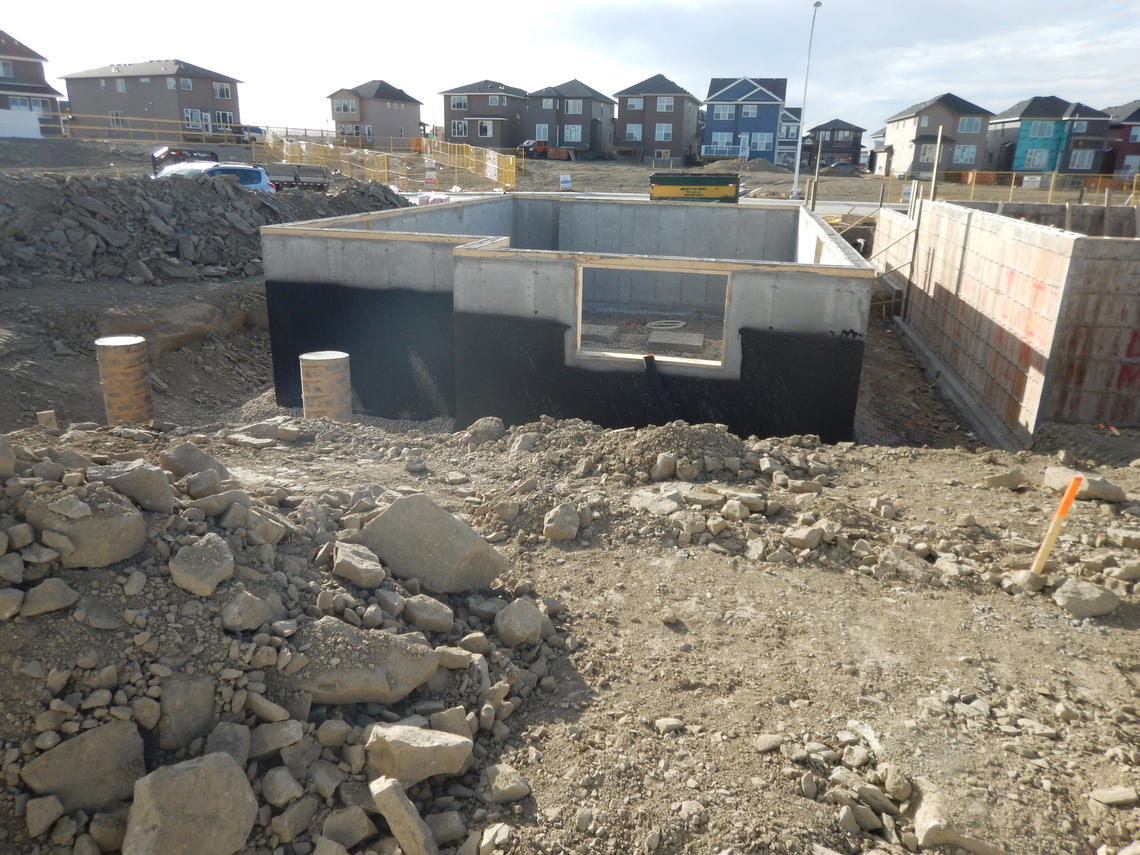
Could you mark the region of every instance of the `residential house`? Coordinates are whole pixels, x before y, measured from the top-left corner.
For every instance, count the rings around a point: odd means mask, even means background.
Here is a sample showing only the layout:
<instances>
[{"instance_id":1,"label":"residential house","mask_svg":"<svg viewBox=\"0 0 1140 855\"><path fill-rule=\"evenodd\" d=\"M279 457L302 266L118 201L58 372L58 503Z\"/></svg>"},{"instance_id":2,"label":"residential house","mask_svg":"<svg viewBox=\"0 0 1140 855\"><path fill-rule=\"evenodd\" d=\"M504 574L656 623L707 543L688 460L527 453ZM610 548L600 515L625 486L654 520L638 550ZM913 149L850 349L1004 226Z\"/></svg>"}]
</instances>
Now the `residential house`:
<instances>
[{"instance_id":1,"label":"residential house","mask_svg":"<svg viewBox=\"0 0 1140 855\"><path fill-rule=\"evenodd\" d=\"M421 136L420 102L403 91L382 80L373 80L350 89L341 89L329 95L336 136L339 140L367 146L378 140L389 146L390 140Z\"/></svg>"},{"instance_id":2,"label":"residential house","mask_svg":"<svg viewBox=\"0 0 1140 855\"><path fill-rule=\"evenodd\" d=\"M1074 105L1056 96L1035 96L1019 102L991 119L989 127L989 148L987 162L996 171L1040 172L1064 171L1063 158L1068 140L1069 124L1065 114Z\"/></svg>"},{"instance_id":3,"label":"residential house","mask_svg":"<svg viewBox=\"0 0 1140 855\"><path fill-rule=\"evenodd\" d=\"M1081 103L1072 103L1062 116L1066 127L1066 140L1060 164L1059 172L1083 174L1099 174L1105 170L1106 150L1110 119L1108 114Z\"/></svg>"},{"instance_id":4,"label":"residential house","mask_svg":"<svg viewBox=\"0 0 1140 855\"><path fill-rule=\"evenodd\" d=\"M1107 137L1108 154L1104 167L1105 171L1120 176L1134 175L1140 172L1140 100L1135 100L1126 104L1107 108L1106 112L1109 116L1109 129Z\"/></svg>"},{"instance_id":5,"label":"residential house","mask_svg":"<svg viewBox=\"0 0 1140 855\"><path fill-rule=\"evenodd\" d=\"M862 146L862 135L865 129L838 119L834 119L810 129L803 143L803 169L814 169L817 159L822 167L837 163L859 163Z\"/></svg>"},{"instance_id":6,"label":"residential house","mask_svg":"<svg viewBox=\"0 0 1140 855\"><path fill-rule=\"evenodd\" d=\"M887 156L885 139L886 135L886 126L870 133L871 150L868 167L868 172L877 175L883 176L888 174L886 170L888 160Z\"/></svg>"},{"instance_id":7,"label":"residential house","mask_svg":"<svg viewBox=\"0 0 1140 855\"><path fill-rule=\"evenodd\" d=\"M941 130L941 151L937 168L941 171L972 171L984 166L989 123L992 112L951 93L945 93L932 99L915 104L889 117L885 125L883 174L910 177L929 176L933 170L939 130Z\"/></svg>"},{"instance_id":8,"label":"residential house","mask_svg":"<svg viewBox=\"0 0 1140 855\"><path fill-rule=\"evenodd\" d=\"M439 93L444 97L444 124L447 141L491 148L516 148L525 138L525 117L528 107L528 96L524 90L490 80L483 80L478 82Z\"/></svg>"},{"instance_id":9,"label":"residential house","mask_svg":"<svg viewBox=\"0 0 1140 855\"><path fill-rule=\"evenodd\" d=\"M64 76L73 119L80 128L106 128L114 130L157 132L160 139L170 135L202 135L223 134L242 123L236 79L177 59L105 66Z\"/></svg>"},{"instance_id":10,"label":"residential house","mask_svg":"<svg viewBox=\"0 0 1140 855\"><path fill-rule=\"evenodd\" d=\"M615 123L615 100L575 79L559 85L538 90L529 94L526 127L527 138L548 142L551 146L569 149L597 157L609 157L613 155Z\"/></svg>"},{"instance_id":11,"label":"residential house","mask_svg":"<svg viewBox=\"0 0 1140 855\"><path fill-rule=\"evenodd\" d=\"M798 149L800 145L799 138L802 114L802 109L798 107L784 107L781 116L779 130L777 134L775 164L790 169L794 169Z\"/></svg>"},{"instance_id":12,"label":"residential house","mask_svg":"<svg viewBox=\"0 0 1140 855\"><path fill-rule=\"evenodd\" d=\"M62 130L58 101L63 95L47 84L44 70L45 58L4 32L0 30L0 109L17 112L31 112L37 120L17 121L15 117L2 117L10 120L0 122L0 136L15 133L25 136L60 135Z\"/></svg>"},{"instance_id":13,"label":"residential house","mask_svg":"<svg viewBox=\"0 0 1140 855\"><path fill-rule=\"evenodd\" d=\"M749 159L762 158L774 163L776 158L776 142L785 108L786 78L739 78L712 78L705 103L707 109L701 153L704 158L739 157Z\"/></svg>"},{"instance_id":14,"label":"residential house","mask_svg":"<svg viewBox=\"0 0 1140 855\"><path fill-rule=\"evenodd\" d=\"M668 159L690 162L698 156L700 141L700 100L660 73L614 94L618 101L618 113L615 146L618 151L625 151L639 160Z\"/></svg>"}]
</instances>

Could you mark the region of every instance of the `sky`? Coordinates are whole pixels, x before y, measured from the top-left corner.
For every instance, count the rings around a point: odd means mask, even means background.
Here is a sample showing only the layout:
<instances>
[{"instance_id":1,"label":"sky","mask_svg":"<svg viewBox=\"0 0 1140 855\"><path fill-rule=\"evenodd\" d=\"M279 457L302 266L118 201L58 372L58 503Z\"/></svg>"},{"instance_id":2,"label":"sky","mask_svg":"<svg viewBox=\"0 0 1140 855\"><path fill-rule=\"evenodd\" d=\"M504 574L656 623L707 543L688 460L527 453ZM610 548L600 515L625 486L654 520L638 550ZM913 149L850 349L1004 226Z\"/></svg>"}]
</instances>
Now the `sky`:
<instances>
[{"instance_id":1,"label":"sky","mask_svg":"<svg viewBox=\"0 0 1140 855\"><path fill-rule=\"evenodd\" d=\"M58 0L48 6L12 2L0 17L0 28L45 57L49 83L66 95L63 75L116 63L178 58L237 79L242 119L246 124L324 129L331 125L330 93L382 78L424 103L423 121L441 123L444 91L488 78L529 91L577 79L609 96L660 72L702 100L707 97L710 77L787 77L787 105L802 105L813 0L574 0L568 3L373 2L323 5L282 0L273 3L159 4L134 0ZM824 0L815 15L806 111L807 128L838 117L873 132L892 114L949 91L996 113L1034 95L1055 95L1100 109L1140 99L1140 0Z\"/></svg>"}]
</instances>

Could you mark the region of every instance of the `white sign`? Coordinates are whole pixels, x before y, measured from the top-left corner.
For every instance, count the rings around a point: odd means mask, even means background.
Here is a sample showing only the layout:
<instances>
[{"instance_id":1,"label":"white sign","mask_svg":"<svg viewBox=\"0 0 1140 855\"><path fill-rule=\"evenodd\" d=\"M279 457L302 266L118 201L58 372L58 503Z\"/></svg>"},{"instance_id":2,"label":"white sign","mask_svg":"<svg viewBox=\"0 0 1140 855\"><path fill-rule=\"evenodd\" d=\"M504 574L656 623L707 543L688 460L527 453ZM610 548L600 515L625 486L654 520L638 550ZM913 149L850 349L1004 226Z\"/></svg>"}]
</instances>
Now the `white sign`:
<instances>
[{"instance_id":1,"label":"white sign","mask_svg":"<svg viewBox=\"0 0 1140 855\"><path fill-rule=\"evenodd\" d=\"M492 181L498 181L498 153L488 149L485 153L485 176Z\"/></svg>"},{"instance_id":2,"label":"white sign","mask_svg":"<svg viewBox=\"0 0 1140 855\"><path fill-rule=\"evenodd\" d=\"M425 157L424 162L425 169L436 169L436 161L429 157Z\"/></svg>"},{"instance_id":3,"label":"white sign","mask_svg":"<svg viewBox=\"0 0 1140 855\"><path fill-rule=\"evenodd\" d=\"M571 174L560 174L560 190L571 190Z\"/></svg>"},{"instance_id":4,"label":"white sign","mask_svg":"<svg viewBox=\"0 0 1140 855\"><path fill-rule=\"evenodd\" d=\"M425 186L436 186L436 173L432 171L425 172L424 183Z\"/></svg>"},{"instance_id":5,"label":"white sign","mask_svg":"<svg viewBox=\"0 0 1140 855\"><path fill-rule=\"evenodd\" d=\"M1026 189L1041 189L1042 176L1038 175L1025 175L1022 179L1022 187Z\"/></svg>"}]
</instances>

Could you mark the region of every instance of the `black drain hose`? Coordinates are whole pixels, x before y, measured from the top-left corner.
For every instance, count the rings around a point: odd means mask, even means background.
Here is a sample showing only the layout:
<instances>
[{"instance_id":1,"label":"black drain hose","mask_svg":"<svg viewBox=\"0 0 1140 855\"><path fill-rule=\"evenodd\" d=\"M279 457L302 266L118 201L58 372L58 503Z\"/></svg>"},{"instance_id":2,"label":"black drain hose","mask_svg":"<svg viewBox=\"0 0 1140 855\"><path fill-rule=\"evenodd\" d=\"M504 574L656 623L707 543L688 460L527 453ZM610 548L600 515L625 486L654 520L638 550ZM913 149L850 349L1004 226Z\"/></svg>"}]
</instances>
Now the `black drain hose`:
<instances>
[{"instance_id":1,"label":"black drain hose","mask_svg":"<svg viewBox=\"0 0 1140 855\"><path fill-rule=\"evenodd\" d=\"M678 419L677 410L669 396L658 370L653 354L647 354L643 357L646 374L655 395L665 414L667 420L674 421Z\"/></svg>"}]
</instances>

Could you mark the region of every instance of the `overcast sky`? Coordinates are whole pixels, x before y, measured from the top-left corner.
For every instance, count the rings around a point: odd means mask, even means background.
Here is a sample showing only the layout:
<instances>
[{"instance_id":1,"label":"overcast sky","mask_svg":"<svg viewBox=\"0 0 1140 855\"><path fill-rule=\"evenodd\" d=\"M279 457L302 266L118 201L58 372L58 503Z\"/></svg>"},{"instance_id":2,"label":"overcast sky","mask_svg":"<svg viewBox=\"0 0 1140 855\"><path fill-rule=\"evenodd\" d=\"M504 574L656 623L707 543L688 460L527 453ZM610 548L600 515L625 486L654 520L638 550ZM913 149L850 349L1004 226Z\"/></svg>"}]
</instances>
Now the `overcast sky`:
<instances>
[{"instance_id":1,"label":"overcast sky","mask_svg":"<svg viewBox=\"0 0 1140 855\"><path fill-rule=\"evenodd\" d=\"M812 0L573 0L569 2L373 2L173 3L67 0L47 5L10 2L0 20L0 28L47 58L48 81L65 94L62 75L110 64L177 58L239 79L240 110L246 123L324 128L331 118L327 96L337 89L381 78L423 102L425 122L442 121L441 91L488 78L530 91L576 78L609 95L660 72L703 100L711 77L787 77L787 105L801 105ZM807 101L808 127L839 117L871 131L900 109L949 91L996 113L1033 95L1056 95L1101 109L1140 98L1140 0L824 0L817 14Z\"/></svg>"}]
</instances>

